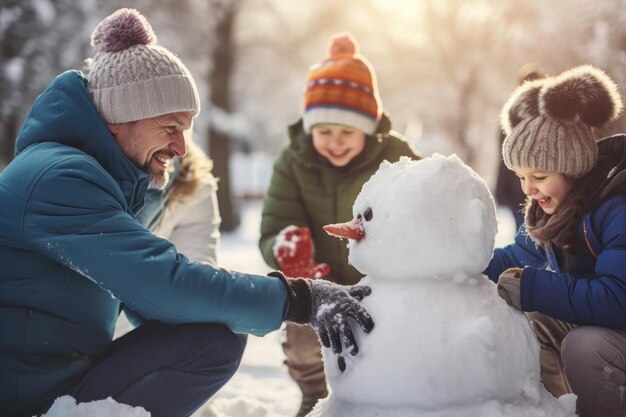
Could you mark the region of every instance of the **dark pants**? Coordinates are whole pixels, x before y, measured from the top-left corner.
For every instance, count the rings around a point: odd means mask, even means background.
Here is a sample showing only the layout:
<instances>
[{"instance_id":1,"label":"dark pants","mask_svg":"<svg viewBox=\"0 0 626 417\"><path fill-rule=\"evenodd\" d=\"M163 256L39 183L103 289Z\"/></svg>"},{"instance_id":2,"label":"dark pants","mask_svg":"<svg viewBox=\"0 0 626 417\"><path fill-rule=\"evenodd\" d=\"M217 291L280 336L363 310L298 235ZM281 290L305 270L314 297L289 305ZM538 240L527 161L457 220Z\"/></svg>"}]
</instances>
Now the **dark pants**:
<instances>
[{"instance_id":1,"label":"dark pants","mask_svg":"<svg viewBox=\"0 0 626 417\"><path fill-rule=\"evenodd\" d=\"M541 376L544 386L556 397L572 392L578 395L577 412L580 417L626 417L626 343L626 330L593 326L578 326L560 321L537 312L527 313L531 320L540 345Z\"/></svg>"},{"instance_id":2,"label":"dark pants","mask_svg":"<svg viewBox=\"0 0 626 417\"><path fill-rule=\"evenodd\" d=\"M151 413L152 417L165 416L170 417L191 415L222 387L233 375L239 366L246 342L245 336L235 334L224 326L215 324L194 324L170 325L155 321L149 321L118 339L95 361L94 365L78 384L69 393L79 402L86 402L113 397L117 402L142 407Z\"/></svg>"}]
</instances>

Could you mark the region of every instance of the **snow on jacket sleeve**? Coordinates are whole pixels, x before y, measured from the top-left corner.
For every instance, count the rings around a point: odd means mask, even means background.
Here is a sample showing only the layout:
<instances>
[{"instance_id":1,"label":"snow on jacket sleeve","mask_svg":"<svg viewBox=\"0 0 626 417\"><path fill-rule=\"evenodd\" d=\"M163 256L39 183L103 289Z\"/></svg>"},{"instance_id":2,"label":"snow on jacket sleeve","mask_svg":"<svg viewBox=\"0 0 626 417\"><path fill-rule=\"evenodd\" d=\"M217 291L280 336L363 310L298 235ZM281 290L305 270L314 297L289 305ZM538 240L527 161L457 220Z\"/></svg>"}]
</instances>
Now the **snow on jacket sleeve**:
<instances>
[{"instance_id":1,"label":"snow on jacket sleeve","mask_svg":"<svg viewBox=\"0 0 626 417\"><path fill-rule=\"evenodd\" d=\"M618 204L610 201L597 211L594 220L603 248L598 256L591 276L577 276L573 274L555 272L533 268L525 268L521 285L523 311L538 311L563 321L581 325L594 325L614 327L626 327L626 204Z\"/></svg>"},{"instance_id":2,"label":"snow on jacket sleeve","mask_svg":"<svg viewBox=\"0 0 626 417\"><path fill-rule=\"evenodd\" d=\"M147 319L155 319L170 323L197 322L223 323L233 331L261 335L278 328L283 320L286 301L286 290L278 278L232 272L203 263L191 262L168 241L156 236L143 227L128 210L120 189L108 174L95 161L85 158L68 158L49 169L34 185L26 204L22 231L24 239L32 245L32 250L41 253L74 270L91 280Z\"/></svg>"},{"instance_id":3,"label":"snow on jacket sleeve","mask_svg":"<svg viewBox=\"0 0 626 417\"><path fill-rule=\"evenodd\" d=\"M541 268L547 266L547 258L544 250L536 245L527 234L524 224L515 236L515 242L504 248L495 249L493 256L488 266L483 273L496 284L501 273L509 268L516 267L533 266Z\"/></svg>"},{"instance_id":4,"label":"snow on jacket sleeve","mask_svg":"<svg viewBox=\"0 0 626 417\"><path fill-rule=\"evenodd\" d=\"M307 217L301 194L302 191L295 180L295 174L290 170L289 151L284 148L274 165L273 172L267 194L264 201L261 223L261 234L259 242L261 253L266 263L273 268L279 268L273 253L273 248L276 237L281 230L290 225L304 226L310 223Z\"/></svg>"}]
</instances>

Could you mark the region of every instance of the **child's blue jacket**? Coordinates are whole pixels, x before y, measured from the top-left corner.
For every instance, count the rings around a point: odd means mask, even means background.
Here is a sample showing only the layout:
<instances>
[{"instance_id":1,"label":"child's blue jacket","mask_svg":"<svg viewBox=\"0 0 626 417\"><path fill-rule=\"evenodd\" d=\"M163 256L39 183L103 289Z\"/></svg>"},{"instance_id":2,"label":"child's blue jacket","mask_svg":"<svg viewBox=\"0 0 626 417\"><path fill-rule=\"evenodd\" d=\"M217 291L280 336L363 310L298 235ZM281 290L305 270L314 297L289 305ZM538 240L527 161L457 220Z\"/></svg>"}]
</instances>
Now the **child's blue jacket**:
<instances>
[{"instance_id":1,"label":"child's blue jacket","mask_svg":"<svg viewBox=\"0 0 626 417\"><path fill-rule=\"evenodd\" d=\"M523 311L537 311L563 321L580 325L593 325L611 327L626 327L626 184L616 172L611 172L614 180L608 185L614 188L607 197L590 196L590 200L598 197L599 204L581 217L579 224L579 234L584 251L570 258L566 273L551 250L546 251L536 245L527 234L524 224L520 229L513 244L494 251L494 256L484 272L494 283L505 269L512 267L524 267L521 282L521 301ZM626 147L626 135L616 135L598 143L601 153L617 152L617 157L621 157L622 149ZM624 166L626 159L621 160L622 174L626 173Z\"/></svg>"}]
</instances>

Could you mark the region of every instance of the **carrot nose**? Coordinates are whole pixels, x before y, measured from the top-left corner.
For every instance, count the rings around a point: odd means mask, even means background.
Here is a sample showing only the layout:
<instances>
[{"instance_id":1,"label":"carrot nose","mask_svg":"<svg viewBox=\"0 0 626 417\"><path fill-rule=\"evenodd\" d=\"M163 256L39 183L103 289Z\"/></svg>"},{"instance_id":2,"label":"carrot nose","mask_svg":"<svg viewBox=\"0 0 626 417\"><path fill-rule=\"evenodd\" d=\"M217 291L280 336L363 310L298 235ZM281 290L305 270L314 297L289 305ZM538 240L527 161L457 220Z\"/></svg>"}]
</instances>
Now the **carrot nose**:
<instances>
[{"instance_id":1,"label":"carrot nose","mask_svg":"<svg viewBox=\"0 0 626 417\"><path fill-rule=\"evenodd\" d=\"M356 218L346 223L330 224L322 227L330 235L341 238L345 238L352 239L358 241L362 239L365 235L362 223L360 219Z\"/></svg>"}]
</instances>

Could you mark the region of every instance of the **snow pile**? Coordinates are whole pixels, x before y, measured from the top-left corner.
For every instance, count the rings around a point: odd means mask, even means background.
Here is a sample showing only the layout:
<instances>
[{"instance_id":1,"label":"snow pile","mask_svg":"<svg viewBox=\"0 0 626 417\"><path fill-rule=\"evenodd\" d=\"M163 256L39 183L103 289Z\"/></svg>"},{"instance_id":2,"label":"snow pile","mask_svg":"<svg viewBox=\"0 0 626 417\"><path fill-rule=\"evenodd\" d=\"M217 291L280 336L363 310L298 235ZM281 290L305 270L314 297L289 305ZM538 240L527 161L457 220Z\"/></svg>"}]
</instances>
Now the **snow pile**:
<instances>
[{"instance_id":1,"label":"snow pile","mask_svg":"<svg viewBox=\"0 0 626 417\"><path fill-rule=\"evenodd\" d=\"M133 407L118 403L110 397L104 400L83 403L77 404L74 398L70 396L63 396L56 399L52 406L42 417L138 417L149 417L151 414L141 407Z\"/></svg>"},{"instance_id":2,"label":"snow pile","mask_svg":"<svg viewBox=\"0 0 626 417\"><path fill-rule=\"evenodd\" d=\"M494 202L484 181L454 155L449 157L436 156L417 162L404 159L395 164L383 163L378 171L364 186L354 205L354 217L361 215L364 238L350 241L350 262L366 276L361 282L371 286L373 293L362 302L375 319L375 329L365 336L358 328L356 335L360 350L357 356L343 354L341 358L324 348L325 369L332 391L328 399L319 403L310 416L321 417L340 416L503 417L567 417L575 415L572 396L559 402L544 389L539 380L539 347L526 316L507 305L497 294L495 285L481 274L492 256L497 227Z\"/></svg>"},{"instance_id":3,"label":"snow pile","mask_svg":"<svg viewBox=\"0 0 626 417\"><path fill-rule=\"evenodd\" d=\"M200 417L229 417L233 416L260 417L272 417L271 413L268 409L266 405L255 399L244 397L236 397L238 398L226 399L224 398L218 399L212 402L213 415L206 415L204 414Z\"/></svg>"}]
</instances>

